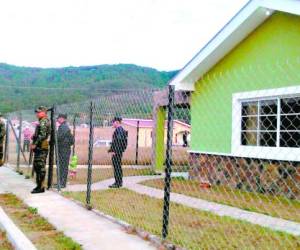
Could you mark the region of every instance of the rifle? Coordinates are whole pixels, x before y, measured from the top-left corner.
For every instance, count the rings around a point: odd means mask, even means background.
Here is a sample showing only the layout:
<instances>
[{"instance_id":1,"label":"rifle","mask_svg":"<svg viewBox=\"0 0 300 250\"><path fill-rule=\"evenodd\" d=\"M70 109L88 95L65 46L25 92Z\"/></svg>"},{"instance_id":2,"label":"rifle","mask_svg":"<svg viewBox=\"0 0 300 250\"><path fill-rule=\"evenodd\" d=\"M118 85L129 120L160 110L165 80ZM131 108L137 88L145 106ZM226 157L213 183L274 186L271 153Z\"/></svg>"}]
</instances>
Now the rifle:
<instances>
[{"instance_id":1,"label":"rifle","mask_svg":"<svg viewBox=\"0 0 300 250\"><path fill-rule=\"evenodd\" d=\"M33 150L30 150L29 161L29 166L33 165L32 164L33 156ZM32 167L31 177L33 178L34 176L34 168Z\"/></svg>"}]
</instances>

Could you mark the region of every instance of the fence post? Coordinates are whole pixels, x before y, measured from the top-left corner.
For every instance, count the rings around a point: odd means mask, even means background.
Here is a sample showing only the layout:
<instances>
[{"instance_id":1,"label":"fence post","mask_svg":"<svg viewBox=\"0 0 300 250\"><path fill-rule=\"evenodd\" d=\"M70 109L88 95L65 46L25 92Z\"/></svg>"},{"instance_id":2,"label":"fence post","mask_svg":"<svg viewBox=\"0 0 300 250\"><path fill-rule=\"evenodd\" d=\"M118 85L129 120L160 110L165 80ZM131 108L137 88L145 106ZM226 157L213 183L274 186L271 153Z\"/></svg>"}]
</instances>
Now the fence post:
<instances>
[{"instance_id":1,"label":"fence post","mask_svg":"<svg viewBox=\"0 0 300 250\"><path fill-rule=\"evenodd\" d=\"M16 141L18 146L18 149L20 149L20 153L22 153L23 158L26 164L28 164L28 162L21 146L20 143L19 138L18 140L18 135L16 133L16 131L15 131L13 126L10 120L8 120L8 123L11 128Z\"/></svg>"},{"instance_id":2,"label":"fence post","mask_svg":"<svg viewBox=\"0 0 300 250\"><path fill-rule=\"evenodd\" d=\"M20 159L21 149L22 151L21 146L22 148L21 143L22 127L22 114L20 111L19 116L19 130L18 132L20 133L16 136L18 136L17 141L17 170L15 171L20 172Z\"/></svg>"},{"instance_id":3,"label":"fence post","mask_svg":"<svg viewBox=\"0 0 300 250\"><path fill-rule=\"evenodd\" d=\"M58 146L57 137L56 124L54 121L53 125L54 129L53 127L53 132L55 147L55 151L56 167L57 183L57 190L59 191L61 190L60 181L60 170L59 172L60 168L59 161ZM54 116L56 112L56 107L54 104L53 108Z\"/></svg>"},{"instance_id":4,"label":"fence post","mask_svg":"<svg viewBox=\"0 0 300 250\"><path fill-rule=\"evenodd\" d=\"M10 136L9 129L9 119L7 119L6 124L6 134L5 141L4 156L4 162L8 163L9 157L9 134Z\"/></svg>"},{"instance_id":5,"label":"fence post","mask_svg":"<svg viewBox=\"0 0 300 250\"><path fill-rule=\"evenodd\" d=\"M50 110L51 130L50 139L49 158L49 162L48 177L47 188L50 189L52 185L53 179L53 175L54 159L55 141L55 125L54 110L54 106L52 106L52 107Z\"/></svg>"},{"instance_id":6,"label":"fence post","mask_svg":"<svg viewBox=\"0 0 300 250\"><path fill-rule=\"evenodd\" d=\"M168 235L169 215L170 195L171 189L170 191L171 183L171 174L172 170L171 166L172 156L172 141L173 135L174 103L174 96L175 92L174 90L174 86L169 85L168 104L168 110L167 131L167 137L166 158L165 176L164 197L163 217L162 238L165 239Z\"/></svg>"},{"instance_id":7,"label":"fence post","mask_svg":"<svg viewBox=\"0 0 300 250\"><path fill-rule=\"evenodd\" d=\"M137 132L136 139L136 153L135 160L135 164L138 165L138 155L139 151L138 153L139 149L139 126L140 122L138 119L137 123L137 127L136 134Z\"/></svg>"},{"instance_id":8,"label":"fence post","mask_svg":"<svg viewBox=\"0 0 300 250\"><path fill-rule=\"evenodd\" d=\"M86 207L89 209L91 209L91 193L92 175L92 169L93 153L94 135L94 128L93 117L94 105L92 101L90 104L89 116L90 115L89 123L90 129L89 134L89 138L88 157L88 165L87 182L87 186L86 203Z\"/></svg>"}]
</instances>

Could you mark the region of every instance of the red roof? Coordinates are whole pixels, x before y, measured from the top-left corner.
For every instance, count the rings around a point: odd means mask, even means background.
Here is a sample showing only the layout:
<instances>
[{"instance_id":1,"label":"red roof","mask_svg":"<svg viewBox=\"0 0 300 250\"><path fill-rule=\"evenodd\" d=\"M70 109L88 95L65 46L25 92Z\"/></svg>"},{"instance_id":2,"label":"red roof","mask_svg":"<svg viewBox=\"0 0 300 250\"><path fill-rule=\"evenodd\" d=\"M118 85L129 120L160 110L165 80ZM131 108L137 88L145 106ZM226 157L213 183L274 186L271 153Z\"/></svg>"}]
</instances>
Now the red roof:
<instances>
[{"instance_id":1,"label":"red roof","mask_svg":"<svg viewBox=\"0 0 300 250\"><path fill-rule=\"evenodd\" d=\"M139 127L144 128L152 128L153 126L153 120L148 119L144 119L128 118L123 118L122 121L123 124L126 125L130 126L137 127L138 122L139 120ZM178 120L174 120L174 124L175 123L188 127L186 128L190 128L190 125L185 123Z\"/></svg>"}]
</instances>

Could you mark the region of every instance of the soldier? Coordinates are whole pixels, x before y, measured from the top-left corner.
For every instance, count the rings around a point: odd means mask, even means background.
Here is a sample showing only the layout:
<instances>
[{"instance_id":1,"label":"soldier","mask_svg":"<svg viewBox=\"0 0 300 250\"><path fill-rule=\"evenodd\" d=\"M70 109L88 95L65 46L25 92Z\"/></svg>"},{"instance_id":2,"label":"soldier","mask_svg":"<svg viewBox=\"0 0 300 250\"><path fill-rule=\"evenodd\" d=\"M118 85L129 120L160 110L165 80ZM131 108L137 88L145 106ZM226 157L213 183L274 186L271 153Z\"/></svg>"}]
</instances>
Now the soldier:
<instances>
[{"instance_id":1,"label":"soldier","mask_svg":"<svg viewBox=\"0 0 300 250\"><path fill-rule=\"evenodd\" d=\"M3 120L1 119L3 118L1 112L0 113L0 167L3 166L4 162L3 155L3 150L4 146L3 146L6 133L5 124Z\"/></svg>"},{"instance_id":2,"label":"soldier","mask_svg":"<svg viewBox=\"0 0 300 250\"><path fill-rule=\"evenodd\" d=\"M57 122L59 123L59 127L57 133L58 154L60 178L60 184L62 188L65 188L67 183L68 171L70 157L71 151L71 147L74 143L74 139L70 129L67 123L67 115L65 114L59 114L57 118Z\"/></svg>"},{"instance_id":3,"label":"soldier","mask_svg":"<svg viewBox=\"0 0 300 250\"><path fill-rule=\"evenodd\" d=\"M50 128L50 124L49 120L47 116L47 108L43 106L39 106L35 111L37 119L38 117L39 123L35 130L35 132L32 138L32 143L29 148L34 152L33 168L36 174L36 179L37 187L33 189L31 193L41 193L45 192L44 185L43 187L46 174L46 163L48 152L49 143L48 142L48 138L51 132Z\"/></svg>"},{"instance_id":4,"label":"soldier","mask_svg":"<svg viewBox=\"0 0 300 250\"><path fill-rule=\"evenodd\" d=\"M122 177L123 179L123 174L121 164L123 152L126 150L128 137L128 132L121 126L122 118L120 117L115 117L113 120L113 126L115 129L114 133L113 133L111 146L108 152L112 154L112 162L114 171L115 183L109 186L111 188L118 188L122 187L123 182Z\"/></svg>"}]
</instances>

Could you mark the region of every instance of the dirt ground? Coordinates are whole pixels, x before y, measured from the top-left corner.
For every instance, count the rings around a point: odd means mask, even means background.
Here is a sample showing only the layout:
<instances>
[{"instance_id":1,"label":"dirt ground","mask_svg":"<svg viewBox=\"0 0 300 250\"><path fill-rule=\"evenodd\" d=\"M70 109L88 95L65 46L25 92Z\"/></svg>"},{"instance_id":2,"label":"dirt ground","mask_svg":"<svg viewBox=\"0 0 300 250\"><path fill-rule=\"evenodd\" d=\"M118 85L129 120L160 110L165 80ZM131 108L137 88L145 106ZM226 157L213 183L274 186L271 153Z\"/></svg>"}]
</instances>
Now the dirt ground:
<instances>
[{"instance_id":1,"label":"dirt ground","mask_svg":"<svg viewBox=\"0 0 300 250\"><path fill-rule=\"evenodd\" d=\"M111 165L111 155L107 152L109 148L107 147L94 147L93 158L93 165ZM188 155L187 148L179 147L174 147L172 157L173 155L173 165L188 165ZM88 161L88 143L87 141L84 143L79 143L75 145L75 151L79 161L78 162L79 165L86 165ZM150 147L138 148L138 165L151 165L152 151ZM124 152L122 161L124 165L136 165L136 149L133 147L128 147L126 151ZM9 146L9 163L14 164L17 162L16 143L12 141ZM20 164L25 164L24 158L21 153L20 160ZM29 158L29 153L25 151L25 156L28 161ZM160 153L165 154L165 151Z\"/></svg>"}]
</instances>

